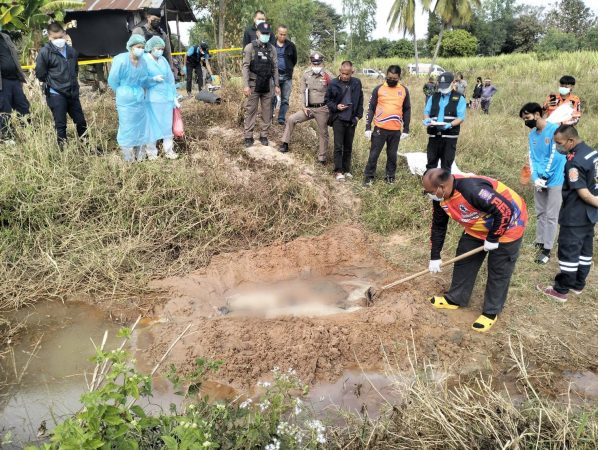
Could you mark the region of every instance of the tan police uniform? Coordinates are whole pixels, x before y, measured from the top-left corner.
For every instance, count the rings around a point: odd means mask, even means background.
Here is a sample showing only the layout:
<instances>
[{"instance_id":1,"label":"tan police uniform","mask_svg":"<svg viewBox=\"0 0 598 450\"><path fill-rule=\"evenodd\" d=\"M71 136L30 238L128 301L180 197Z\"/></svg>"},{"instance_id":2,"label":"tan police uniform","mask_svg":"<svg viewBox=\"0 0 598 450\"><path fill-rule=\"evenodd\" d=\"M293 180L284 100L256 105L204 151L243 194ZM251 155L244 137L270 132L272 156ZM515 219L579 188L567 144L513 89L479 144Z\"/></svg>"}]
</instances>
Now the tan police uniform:
<instances>
[{"instance_id":1,"label":"tan police uniform","mask_svg":"<svg viewBox=\"0 0 598 450\"><path fill-rule=\"evenodd\" d=\"M329 138L327 121L328 123L329 112L328 108L325 104L324 100L327 88L334 76L328 71L323 69L320 73L315 73L311 68L302 75L300 86L300 93L302 96L304 105L307 110L308 115L302 110L295 113L288 118L282 141L288 144L296 124L315 119L318 127L319 147L318 160L324 162L327 158L327 153Z\"/></svg>"},{"instance_id":2,"label":"tan police uniform","mask_svg":"<svg viewBox=\"0 0 598 450\"><path fill-rule=\"evenodd\" d=\"M260 137L268 138L268 132L272 122L272 97L274 87L279 87L279 82L278 63L276 49L270 44L263 44L257 40L245 46L243 54L243 60L242 75L244 87L251 87L251 93L247 100L245 113L244 128L244 138L253 138L253 133L257 119L258 107L261 103L261 109L262 123L260 131ZM255 45L258 57L264 57L265 53L261 51L269 48L274 84L267 93L261 93L255 92L256 84L257 74L251 71L250 66L256 55Z\"/></svg>"}]
</instances>

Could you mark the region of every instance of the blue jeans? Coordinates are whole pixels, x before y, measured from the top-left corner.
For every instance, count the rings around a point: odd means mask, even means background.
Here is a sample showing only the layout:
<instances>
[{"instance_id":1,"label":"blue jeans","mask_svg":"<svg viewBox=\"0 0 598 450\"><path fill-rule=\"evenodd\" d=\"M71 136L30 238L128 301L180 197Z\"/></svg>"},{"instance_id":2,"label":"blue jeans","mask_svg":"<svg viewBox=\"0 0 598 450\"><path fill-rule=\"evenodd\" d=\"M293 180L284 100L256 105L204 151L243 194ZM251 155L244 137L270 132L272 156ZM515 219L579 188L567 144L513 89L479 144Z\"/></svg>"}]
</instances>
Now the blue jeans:
<instances>
[{"instance_id":1,"label":"blue jeans","mask_svg":"<svg viewBox=\"0 0 598 450\"><path fill-rule=\"evenodd\" d=\"M278 121L285 121L287 112L289 108L289 101L291 93L292 87L292 78L288 78L287 75L280 74L279 79L279 83L281 91L281 103L278 117ZM277 104L277 99L275 95L273 95L272 102L272 109L273 115Z\"/></svg>"}]
</instances>

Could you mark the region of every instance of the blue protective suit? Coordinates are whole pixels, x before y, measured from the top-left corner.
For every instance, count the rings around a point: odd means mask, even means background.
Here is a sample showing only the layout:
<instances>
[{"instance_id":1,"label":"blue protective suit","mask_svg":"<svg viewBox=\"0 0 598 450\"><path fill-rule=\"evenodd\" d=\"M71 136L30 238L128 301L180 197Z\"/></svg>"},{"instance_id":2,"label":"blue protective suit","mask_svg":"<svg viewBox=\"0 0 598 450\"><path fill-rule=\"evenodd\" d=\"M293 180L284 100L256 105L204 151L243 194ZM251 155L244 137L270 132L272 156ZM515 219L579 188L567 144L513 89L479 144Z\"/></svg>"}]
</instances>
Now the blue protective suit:
<instances>
[{"instance_id":1,"label":"blue protective suit","mask_svg":"<svg viewBox=\"0 0 598 450\"><path fill-rule=\"evenodd\" d=\"M156 61L148 52L143 57L147 65L150 79L158 75L163 75L164 82L155 83L148 91L146 106L147 113L146 136L146 143L150 144L154 143L158 140L172 138L173 134L172 130L173 124L173 111L177 94L174 77L168 62L162 55Z\"/></svg>"},{"instance_id":2,"label":"blue protective suit","mask_svg":"<svg viewBox=\"0 0 598 450\"><path fill-rule=\"evenodd\" d=\"M108 79L108 84L116 94L116 103L119 120L119 124L117 136L117 141L120 147L127 148L141 146L147 142L146 131L147 114L145 96L145 89L150 87L147 65L144 58L140 58L136 67L130 60L130 55L127 51L114 57Z\"/></svg>"}]
</instances>

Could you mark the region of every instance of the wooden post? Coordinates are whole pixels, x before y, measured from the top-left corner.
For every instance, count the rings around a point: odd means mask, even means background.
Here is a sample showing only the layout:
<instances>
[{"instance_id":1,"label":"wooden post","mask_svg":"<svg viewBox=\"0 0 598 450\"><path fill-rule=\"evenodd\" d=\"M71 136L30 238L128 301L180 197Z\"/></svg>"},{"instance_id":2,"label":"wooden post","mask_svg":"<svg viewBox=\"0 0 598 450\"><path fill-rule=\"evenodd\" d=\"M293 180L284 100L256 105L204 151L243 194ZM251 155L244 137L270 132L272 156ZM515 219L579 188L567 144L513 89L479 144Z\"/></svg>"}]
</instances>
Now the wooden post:
<instances>
[{"instance_id":1,"label":"wooden post","mask_svg":"<svg viewBox=\"0 0 598 450\"><path fill-rule=\"evenodd\" d=\"M176 25L178 41L177 46L177 51L180 52L181 50L181 39L179 23L179 13L177 9L176 16Z\"/></svg>"}]
</instances>

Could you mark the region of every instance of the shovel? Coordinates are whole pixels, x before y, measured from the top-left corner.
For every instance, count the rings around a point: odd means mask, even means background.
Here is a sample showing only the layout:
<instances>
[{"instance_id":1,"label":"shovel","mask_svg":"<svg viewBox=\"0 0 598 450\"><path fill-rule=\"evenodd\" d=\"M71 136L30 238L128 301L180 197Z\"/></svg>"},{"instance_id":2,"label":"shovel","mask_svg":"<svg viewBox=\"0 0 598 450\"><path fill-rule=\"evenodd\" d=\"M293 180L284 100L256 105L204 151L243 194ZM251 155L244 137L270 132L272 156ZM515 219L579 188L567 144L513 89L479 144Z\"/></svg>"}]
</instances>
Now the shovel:
<instances>
[{"instance_id":1,"label":"shovel","mask_svg":"<svg viewBox=\"0 0 598 450\"><path fill-rule=\"evenodd\" d=\"M429 269L426 269L383 286L379 289L375 289L373 286L368 288L365 294L367 305L371 305L375 299L383 292L391 288L429 273ZM445 267L467 258L484 250L483 246L477 248L453 258L441 263L441 267Z\"/></svg>"}]
</instances>

